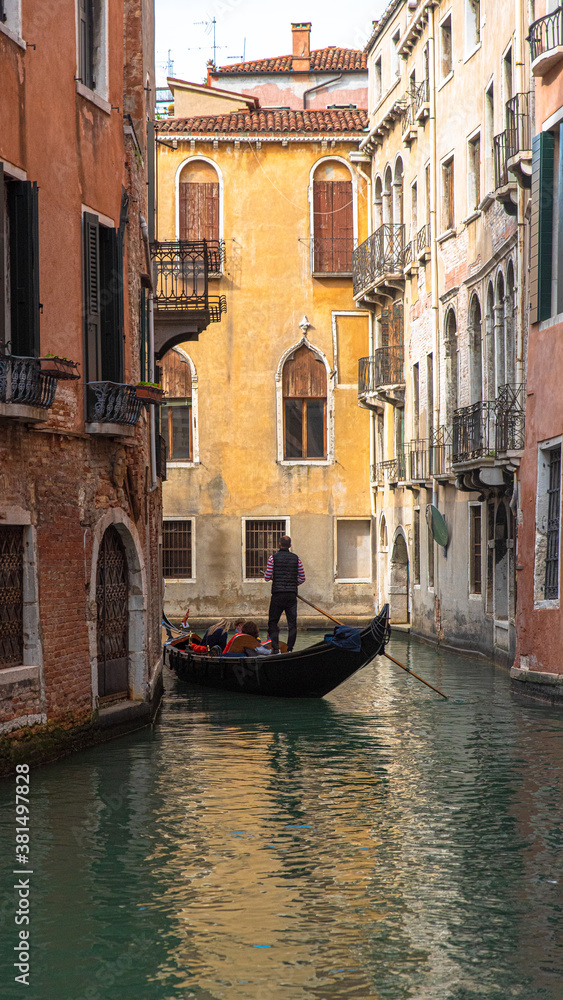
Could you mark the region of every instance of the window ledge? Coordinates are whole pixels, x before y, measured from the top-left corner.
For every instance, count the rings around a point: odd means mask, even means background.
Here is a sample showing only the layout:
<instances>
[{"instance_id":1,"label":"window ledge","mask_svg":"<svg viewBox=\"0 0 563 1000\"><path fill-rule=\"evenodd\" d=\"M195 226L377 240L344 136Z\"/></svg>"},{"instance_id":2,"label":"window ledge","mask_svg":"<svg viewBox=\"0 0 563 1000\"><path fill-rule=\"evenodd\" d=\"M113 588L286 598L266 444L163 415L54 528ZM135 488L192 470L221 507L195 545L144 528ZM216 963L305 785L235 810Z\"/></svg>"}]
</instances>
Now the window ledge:
<instances>
[{"instance_id":1,"label":"window ledge","mask_svg":"<svg viewBox=\"0 0 563 1000\"><path fill-rule=\"evenodd\" d=\"M353 271L343 272L324 272L312 271L312 277L317 279L322 278L353 278Z\"/></svg>"},{"instance_id":2,"label":"window ledge","mask_svg":"<svg viewBox=\"0 0 563 1000\"><path fill-rule=\"evenodd\" d=\"M464 64L468 62L481 48L482 44L480 40L475 47L470 51L467 54L464 59Z\"/></svg>"},{"instance_id":3,"label":"window ledge","mask_svg":"<svg viewBox=\"0 0 563 1000\"><path fill-rule=\"evenodd\" d=\"M334 582L336 584L371 584L372 582L371 578L339 578L335 577Z\"/></svg>"},{"instance_id":4,"label":"window ledge","mask_svg":"<svg viewBox=\"0 0 563 1000\"><path fill-rule=\"evenodd\" d=\"M25 51L27 47L26 43L23 38L14 31L1 22L0 25L0 33L5 35L9 38L16 44Z\"/></svg>"},{"instance_id":5,"label":"window ledge","mask_svg":"<svg viewBox=\"0 0 563 1000\"><path fill-rule=\"evenodd\" d=\"M478 207L481 212L484 211L490 207L490 205L494 204L496 200L494 193L490 192L484 196Z\"/></svg>"},{"instance_id":6,"label":"window ledge","mask_svg":"<svg viewBox=\"0 0 563 1000\"><path fill-rule=\"evenodd\" d=\"M40 667L37 665L21 665L19 666L0 668L0 687L16 684L28 681L34 681L39 679L40 675Z\"/></svg>"},{"instance_id":7,"label":"window ledge","mask_svg":"<svg viewBox=\"0 0 563 1000\"><path fill-rule=\"evenodd\" d=\"M436 243L441 244L445 242L453 237L457 235L456 228L452 229L448 229L436 238Z\"/></svg>"},{"instance_id":8,"label":"window ledge","mask_svg":"<svg viewBox=\"0 0 563 1000\"><path fill-rule=\"evenodd\" d=\"M166 464L167 468L198 468L200 464L200 461L174 459L172 460L167 460Z\"/></svg>"},{"instance_id":9,"label":"window ledge","mask_svg":"<svg viewBox=\"0 0 563 1000\"><path fill-rule=\"evenodd\" d=\"M478 207L466 217L466 218L462 220L462 224L466 226L473 222L482 215L481 211Z\"/></svg>"},{"instance_id":10,"label":"window ledge","mask_svg":"<svg viewBox=\"0 0 563 1000\"><path fill-rule=\"evenodd\" d=\"M124 437L131 438L135 436L135 425L97 422L85 422L85 429L87 434L114 437Z\"/></svg>"},{"instance_id":11,"label":"window ledge","mask_svg":"<svg viewBox=\"0 0 563 1000\"><path fill-rule=\"evenodd\" d=\"M171 584L183 584L196 583L196 577L187 578L183 577L184 578L174 578L164 577L166 585Z\"/></svg>"},{"instance_id":12,"label":"window ledge","mask_svg":"<svg viewBox=\"0 0 563 1000\"><path fill-rule=\"evenodd\" d=\"M33 423L46 422L48 418L48 411L44 408L15 403L6 403L0 402L0 417L5 417L29 423Z\"/></svg>"},{"instance_id":13,"label":"window ledge","mask_svg":"<svg viewBox=\"0 0 563 1000\"><path fill-rule=\"evenodd\" d=\"M563 324L563 313L559 313L547 319L541 321L537 326L540 331L546 330L558 325Z\"/></svg>"},{"instance_id":14,"label":"window ledge","mask_svg":"<svg viewBox=\"0 0 563 1000\"><path fill-rule=\"evenodd\" d=\"M107 114L111 114L111 104L97 93L84 85L80 80L76 80L76 93L92 103Z\"/></svg>"},{"instance_id":15,"label":"window ledge","mask_svg":"<svg viewBox=\"0 0 563 1000\"><path fill-rule=\"evenodd\" d=\"M476 601L482 603L483 598L482 594L473 593L469 593L468 597L470 601L471 600Z\"/></svg>"},{"instance_id":16,"label":"window ledge","mask_svg":"<svg viewBox=\"0 0 563 1000\"><path fill-rule=\"evenodd\" d=\"M439 91L450 82L454 75L454 71L452 69L447 76L442 80L437 89Z\"/></svg>"},{"instance_id":17,"label":"window ledge","mask_svg":"<svg viewBox=\"0 0 563 1000\"><path fill-rule=\"evenodd\" d=\"M298 459L292 460L285 459L277 461L280 466L328 466L334 464L332 459L310 459L302 460Z\"/></svg>"},{"instance_id":18,"label":"window ledge","mask_svg":"<svg viewBox=\"0 0 563 1000\"><path fill-rule=\"evenodd\" d=\"M548 600L540 600L534 601L534 610L554 610L559 609L560 605L559 599L552 599Z\"/></svg>"}]
</instances>

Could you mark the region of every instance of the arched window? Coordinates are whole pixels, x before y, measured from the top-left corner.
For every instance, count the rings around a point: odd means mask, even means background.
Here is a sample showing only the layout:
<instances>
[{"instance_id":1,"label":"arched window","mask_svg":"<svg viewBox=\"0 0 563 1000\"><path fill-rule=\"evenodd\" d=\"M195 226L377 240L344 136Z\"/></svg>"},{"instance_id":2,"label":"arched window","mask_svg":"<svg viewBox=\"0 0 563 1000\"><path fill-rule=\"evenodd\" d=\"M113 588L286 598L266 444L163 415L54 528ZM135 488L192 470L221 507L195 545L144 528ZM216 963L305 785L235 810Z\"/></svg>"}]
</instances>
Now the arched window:
<instances>
[{"instance_id":1,"label":"arched window","mask_svg":"<svg viewBox=\"0 0 563 1000\"><path fill-rule=\"evenodd\" d=\"M494 328L495 354L495 395L498 395L500 388L506 384L506 373L505 310L504 279L500 271L496 280L494 317L495 315Z\"/></svg>"},{"instance_id":2,"label":"arched window","mask_svg":"<svg viewBox=\"0 0 563 1000\"><path fill-rule=\"evenodd\" d=\"M494 291L492 282L489 282L486 299L485 328L485 353L486 375L486 386L487 398L493 398L495 394L495 331L494 327L495 323L494 315Z\"/></svg>"},{"instance_id":3,"label":"arched window","mask_svg":"<svg viewBox=\"0 0 563 1000\"><path fill-rule=\"evenodd\" d=\"M327 378L325 366L321 358L310 348L304 344L288 357L284 364L282 379L284 434L284 459L325 459L327 454Z\"/></svg>"},{"instance_id":4,"label":"arched window","mask_svg":"<svg viewBox=\"0 0 563 1000\"><path fill-rule=\"evenodd\" d=\"M458 344L456 315L454 309L450 308L446 316L445 325L444 348L446 376L446 397L448 425L451 421L454 412L458 407Z\"/></svg>"},{"instance_id":5,"label":"arched window","mask_svg":"<svg viewBox=\"0 0 563 1000\"><path fill-rule=\"evenodd\" d=\"M313 271L317 273L330 274L352 273L353 225L353 189L350 172L345 165L336 160L328 160L319 164L315 170L313 178L313 210L314 216Z\"/></svg>"},{"instance_id":6,"label":"arched window","mask_svg":"<svg viewBox=\"0 0 563 1000\"><path fill-rule=\"evenodd\" d=\"M515 325L514 321L515 305L514 270L512 261L509 261L506 274L505 320L506 364L506 383L514 383L516 380L515 361Z\"/></svg>"},{"instance_id":7,"label":"arched window","mask_svg":"<svg viewBox=\"0 0 563 1000\"><path fill-rule=\"evenodd\" d=\"M375 210L374 225L374 229L378 229L383 223L383 185L381 177L377 176L375 184L375 191L374 206Z\"/></svg>"},{"instance_id":8,"label":"arched window","mask_svg":"<svg viewBox=\"0 0 563 1000\"><path fill-rule=\"evenodd\" d=\"M388 164L385 172L385 176L383 198L383 224L393 224L393 182L391 168Z\"/></svg>"},{"instance_id":9,"label":"arched window","mask_svg":"<svg viewBox=\"0 0 563 1000\"><path fill-rule=\"evenodd\" d=\"M194 241L202 240L217 241L220 236L220 214L218 174L212 164L199 159L195 159L185 165L181 173L179 181L179 239Z\"/></svg>"},{"instance_id":10,"label":"arched window","mask_svg":"<svg viewBox=\"0 0 563 1000\"><path fill-rule=\"evenodd\" d=\"M384 515L382 515L380 523L379 538L379 547L380 551L387 551L388 547L388 534L387 529L386 520Z\"/></svg>"},{"instance_id":11,"label":"arched window","mask_svg":"<svg viewBox=\"0 0 563 1000\"><path fill-rule=\"evenodd\" d=\"M475 293L471 299L469 312L470 362L470 379L471 403L482 401L482 333L481 312L480 301Z\"/></svg>"},{"instance_id":12,"label":"arched window","mask_svg":"<svg viewBox=\"0 0 563 1000\"><path fill-rule=\"evenodd\" d=\"M162 360L162 385L166 394L164 403L161 407L161 432L166 445L168 460L194 461L192 386L192 375L189 361L182 351L173 348Z\"/></svg>"},{"instance_id":13,"label":"arched window","mask_svg":"<svg viewBox=\"0 0 563 1000\"><path fill-rule=\"evenodd\" d=\"M398 157L395 164L393 187L393 223L396 225L402 225L403 221L403 165L401 157Z\"/></svg>"}]
</instances>

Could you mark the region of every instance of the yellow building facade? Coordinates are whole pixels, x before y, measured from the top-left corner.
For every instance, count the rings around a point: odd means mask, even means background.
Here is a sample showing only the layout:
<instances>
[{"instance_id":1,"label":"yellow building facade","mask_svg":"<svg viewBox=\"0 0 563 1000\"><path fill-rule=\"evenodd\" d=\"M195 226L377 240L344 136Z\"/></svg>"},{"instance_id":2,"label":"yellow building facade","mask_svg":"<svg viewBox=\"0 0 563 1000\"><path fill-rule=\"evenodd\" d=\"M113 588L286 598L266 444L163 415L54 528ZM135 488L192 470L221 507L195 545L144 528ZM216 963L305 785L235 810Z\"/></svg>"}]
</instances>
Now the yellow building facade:
<instances>
[{"instance_id":1,"label":"yellow building facade","mask_svg":"<svg viewBox=\"0 0 563 1000\"><path fill-rule=\"evenodd\" d=\"M357 358L369 353L370 313L354 301L352 286L352 247L367 237L367 179L354 160L366 123L366 113L352 108L315 111L255 110L159 121L157 140L158 201L156 247L177 247L178 263L158 273L154 326L165 313L167 287L179 280L183 241L206 240L215 251L208 284L209 301L220 302L220 319L199 342L187 323L177 325L177 345L161 359L166 396L162 410L162 434L167 446L167 481L164 485L164 564L167 613L179 616L190 606L192 618L205 619L221 615L266 617L270 588L261 580L267 558L276 548L280 534L289 533L307 571L303 595L334 613L356 618L374 613L369 465L370 447L369 414L357 406ZM194 270L189 298L199 280Z\"/></svg>"}]
</instances>

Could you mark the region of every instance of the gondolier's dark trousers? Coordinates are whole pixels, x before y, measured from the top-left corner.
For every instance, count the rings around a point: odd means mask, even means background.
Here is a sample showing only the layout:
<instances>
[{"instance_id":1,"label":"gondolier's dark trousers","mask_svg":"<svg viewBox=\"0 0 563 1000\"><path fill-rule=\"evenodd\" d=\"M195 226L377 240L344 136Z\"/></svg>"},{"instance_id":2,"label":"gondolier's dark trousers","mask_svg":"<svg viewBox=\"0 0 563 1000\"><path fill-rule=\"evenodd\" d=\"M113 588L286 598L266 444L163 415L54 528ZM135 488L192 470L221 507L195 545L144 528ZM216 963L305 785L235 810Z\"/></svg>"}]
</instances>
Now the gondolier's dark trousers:
<instances>
[{"instance_id":1,"label":"gondolier's dark trousers","mask_svg":"<svg viewBox=\"0 0 563 1000\"><path fill-rule=\"evenodd\" d=\"M279 592L272 594L269 609L268 630L268 634L271 640L272 651L278 650L279 646L279 621L282 613L285 612L288 626L288 651L292 650L296 641L297 629L297 595L295 591L290 591L286 592Z\"/></svg>"}]
</instances>

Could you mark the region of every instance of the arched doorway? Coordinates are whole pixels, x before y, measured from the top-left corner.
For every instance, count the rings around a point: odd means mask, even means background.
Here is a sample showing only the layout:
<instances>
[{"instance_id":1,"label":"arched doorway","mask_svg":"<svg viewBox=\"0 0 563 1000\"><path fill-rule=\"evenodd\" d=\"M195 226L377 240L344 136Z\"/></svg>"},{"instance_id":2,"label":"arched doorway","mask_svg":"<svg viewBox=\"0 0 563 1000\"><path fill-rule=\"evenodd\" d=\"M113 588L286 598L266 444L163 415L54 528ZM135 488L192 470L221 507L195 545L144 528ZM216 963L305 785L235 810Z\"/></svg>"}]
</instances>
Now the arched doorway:
<instances>
[{"instance_id":1,"label":"arched doorway","mask_svg":"<svg viewBox=\"0 0 563 1000\"><path fill-rule=\"evenodd\" d=\"M389 593L390 619L392 623L409 623L409 600L408 596L409 582L409 564L407 547L404 535L400 531L395 538L391 560Z\"/></svg>"},{"instance_id":2,"label":"arched doorway","mask_svg":"<svg viewBox=\"0 0 563 1000\"><path fill-rule=\"evenodd\" d=\"M126 553L120 534L111 524L104 533L99 549L96 574L98 696L101 702L105 699L127 698L129 694L129 587Z\"/></svg>"}]
</instances>

